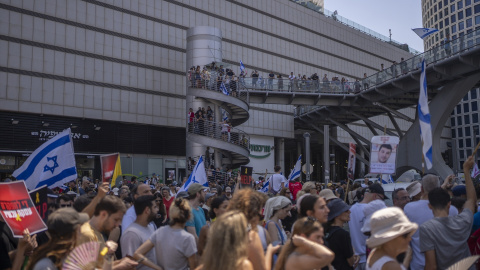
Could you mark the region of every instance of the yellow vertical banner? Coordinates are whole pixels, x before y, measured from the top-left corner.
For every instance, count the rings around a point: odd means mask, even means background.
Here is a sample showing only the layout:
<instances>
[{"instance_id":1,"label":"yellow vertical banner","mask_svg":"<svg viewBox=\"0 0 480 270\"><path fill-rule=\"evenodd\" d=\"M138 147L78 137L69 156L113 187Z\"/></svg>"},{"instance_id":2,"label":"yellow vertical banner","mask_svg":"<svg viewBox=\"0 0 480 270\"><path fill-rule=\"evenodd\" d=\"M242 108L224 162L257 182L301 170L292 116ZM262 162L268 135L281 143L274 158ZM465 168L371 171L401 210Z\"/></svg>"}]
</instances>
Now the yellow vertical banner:
<instances>
[{"instance_id":1,"label":"yellow vertical banner","mask_svg":"<svg viewBox=\"0 0 480 270\"><path fill-rule=\"evenodd\" d=\"M114 171L111 183L111 186L114 187L116 183L116 178L121 175L122 175L121 164L120 159L120 155L118 152L117 160L116 162Z\"/></svg>"}]
</instances>

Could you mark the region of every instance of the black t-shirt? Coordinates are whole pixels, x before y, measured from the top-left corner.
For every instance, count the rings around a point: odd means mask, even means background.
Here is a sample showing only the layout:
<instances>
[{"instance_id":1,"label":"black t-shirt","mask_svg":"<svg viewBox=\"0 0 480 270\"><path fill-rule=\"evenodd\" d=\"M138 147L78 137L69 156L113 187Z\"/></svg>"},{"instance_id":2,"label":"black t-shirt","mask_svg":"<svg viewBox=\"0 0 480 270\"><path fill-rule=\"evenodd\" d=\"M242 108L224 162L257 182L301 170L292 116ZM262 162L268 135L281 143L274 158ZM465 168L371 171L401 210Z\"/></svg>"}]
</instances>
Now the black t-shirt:
<instances>
[{"instance_id":1,"label":"black t-shirt","mask_svg":"<svg viewBox=\"0 0 480 270\"><path fill-rule=\"evenodd\" d=\"M336 270L353 270L353 267L349 266L347 259L354 255L350 236L348 232L341 228L334 231L332 235L328 235L328 233L332 231L335 227L332 227L327 233L328 246L332 251L335 255L335 259L333 260L332 265Z\"/></svg>"},{"instance_id":2,"label":"black t-shirt","mask_svg":"<svg viewBox=\"0 0 480 270\"><path fill-rule=\"evenodd\" d=\"M259 77L259 74L255 73L251 75L251 76L255 78Z\"/></svg>"},{"instance_id":3,"label":"black t-shirt","mask_svg":"<svg viewBox=\"0 0 480 270\"><path fill-rule=\"evenodd\" d=\"M276 76L272 73L270 73L269 76L270 79L272 79Z\"/></svg>"}]
</instances>

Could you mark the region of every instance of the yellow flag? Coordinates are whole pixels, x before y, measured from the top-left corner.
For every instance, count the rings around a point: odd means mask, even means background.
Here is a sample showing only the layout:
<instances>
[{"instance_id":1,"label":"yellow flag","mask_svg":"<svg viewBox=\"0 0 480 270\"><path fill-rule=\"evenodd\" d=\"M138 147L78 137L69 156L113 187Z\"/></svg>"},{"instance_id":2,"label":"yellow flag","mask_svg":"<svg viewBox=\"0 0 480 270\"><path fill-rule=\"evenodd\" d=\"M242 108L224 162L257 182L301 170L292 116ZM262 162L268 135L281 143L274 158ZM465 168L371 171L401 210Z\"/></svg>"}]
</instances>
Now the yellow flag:
<instances>
[{"instance_id":1,"label":"yellow flag","mask_svg":"<svg viewBox=\"0 0 480 270\"><path fill-rule=\"evenodd\" d=\"M118 152L117 160L116 162L114 171L111 183L111 186L114 187L116 183L116 178L121 175L122 175L121 164L120 159L120 155Z\"/></svg>"}]
</instances>

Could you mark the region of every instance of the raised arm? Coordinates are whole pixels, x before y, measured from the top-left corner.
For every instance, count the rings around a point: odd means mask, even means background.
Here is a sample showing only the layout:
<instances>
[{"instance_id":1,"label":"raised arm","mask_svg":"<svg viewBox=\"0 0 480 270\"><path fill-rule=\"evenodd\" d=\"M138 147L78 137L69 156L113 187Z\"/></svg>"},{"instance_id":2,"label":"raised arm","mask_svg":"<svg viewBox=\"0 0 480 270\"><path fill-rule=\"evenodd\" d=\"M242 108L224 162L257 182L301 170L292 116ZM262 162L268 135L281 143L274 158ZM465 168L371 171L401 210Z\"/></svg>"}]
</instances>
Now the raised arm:
<instances>
[{"instance_id":1,"label":"raised arm","mask_svg":"<svg viewBox=\"0 0 480 270\"><path fill-rule=\"evenodd\" d=\"M467 200L464 205L464 207L470 209L474 214L475 212L477 199L475 190L470 174L470 170L471 170L473 166L475 161L473 156L470 156L464 163L463 165L465 180Z\"/></svg>"}]
</instances>

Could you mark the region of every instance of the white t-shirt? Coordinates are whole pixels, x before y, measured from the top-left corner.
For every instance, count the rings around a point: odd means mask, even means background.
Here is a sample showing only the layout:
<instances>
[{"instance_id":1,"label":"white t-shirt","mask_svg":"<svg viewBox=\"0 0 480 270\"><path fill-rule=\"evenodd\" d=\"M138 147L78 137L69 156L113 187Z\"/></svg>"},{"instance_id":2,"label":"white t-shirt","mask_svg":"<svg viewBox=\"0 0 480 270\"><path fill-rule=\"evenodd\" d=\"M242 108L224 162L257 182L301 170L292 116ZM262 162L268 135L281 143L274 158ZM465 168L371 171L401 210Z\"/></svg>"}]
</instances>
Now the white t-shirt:
<instances>
[{"instance_id":1,"label":"white t-shirt","mask_svg":"<svg viewBox=\"0 0 480 270\"><path fill-rule=\"evenodd\" d=\"M185 270L189 269L188 258L197 252L196 242L194 236L183 229L173 229L169 226L165 226L160 228L149 238L154 245L157 260L157 264L166 270Z\"/></svg>"},{"instance_id":2,"label":"white t-shirt","mask_svg":"<svg viewBox=\"0 0 480 270\"><path fill-rule=\"evenodd\" d=\"M287 180L284 176L279 173L275 173L277 174L272 175L270 180L272 185L272 189L277 193L280 192L281 188L281 183L284 183L284 187L286 187Z\"/></svg>"},{"instance_id":3,"label":"white t-shirt","mask_svg":"<svg viewBox=\"0 0 480 270\"><path fill-rule=\"evenodd\" d=\"M412 222L416 223L420 226L427 221L434 218L432 210L428 206L428 200L420 200L418 201L407 203L404 209L405 214L409 219ZM419 230L417 230L413 236L410 244L413 252L412 256L412 260L410 264L410 269L424 269L425 265L425 258L424 253L420 253L420 241ZM454 206L450 206L449 216L454 216L458 215L458 210Z\"/></svg>"},{"instance_id":4,"label":"white t-shirt","mask_svg":"<svg viewBox=\"0 0 480 270\"><path fill-rule=\"evenodd\" d=\"M289 78L289 80L294 80L296 78L295 75L290 75Z\"/></svg>"},{"instance_id":5,"label":"white t-shirt","mask_svg":"<svg viewBox=\"0 0 480 270\"><path fill-rule=\"evenodd\" d=\"M350 209L351 212L350 217L349 226L352 246L356 255L360 256L360 260L359 263L366 263L366 241L368 237L361 232L361 228L363 227L365 219L364 213L364 209L367 204L365 203L355 203Z\"/></svg>"},{"instance_id":6,"label":"white t-shirt","mask_svg":"<svg viewBox=\"0 0 480 270\"><path fill-rule=\"evenodd\" d=\"M150 226L144 227L139 224L134 222L128 227L122 235L120 240L122 251L122 257L125 257L127 255L133 256L134 252L146 241L150 239L151 235L155 232ZM152 262L156 264L156 258L154 249L151 249L145 256ZM142 264L139 264L136 269L145 270L152 269Z\"/></svg>"}]
</instances>

